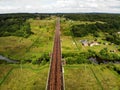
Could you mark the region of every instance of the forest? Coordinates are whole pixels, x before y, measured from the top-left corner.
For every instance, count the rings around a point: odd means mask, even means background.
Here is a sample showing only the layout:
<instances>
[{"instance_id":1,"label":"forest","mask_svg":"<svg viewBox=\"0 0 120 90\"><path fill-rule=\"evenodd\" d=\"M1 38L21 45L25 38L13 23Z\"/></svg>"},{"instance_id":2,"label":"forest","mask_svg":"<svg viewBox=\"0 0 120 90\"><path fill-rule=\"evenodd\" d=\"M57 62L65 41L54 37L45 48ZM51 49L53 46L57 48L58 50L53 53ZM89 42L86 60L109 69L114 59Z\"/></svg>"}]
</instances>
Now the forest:
<instances>
[{"instance_id":1,"label":"forest","mask_svg":"<svg viewBox=\"0 0 120 90\"><path fill-rule=\"evenodd\" d=\"M43 15L39 14L32 14L24 13L18 14L20 13L16 14L1 14L0 17L0 30L1 34L0 32L0 37L5 36L14 36L27 37L32 34L31 30L30 23L25 20L28 20L30 18L36 19L34 18L39 17L41 19L43 19L49 16L50 15L46 15L42 14Z\"/></svg>"}]
</instances>

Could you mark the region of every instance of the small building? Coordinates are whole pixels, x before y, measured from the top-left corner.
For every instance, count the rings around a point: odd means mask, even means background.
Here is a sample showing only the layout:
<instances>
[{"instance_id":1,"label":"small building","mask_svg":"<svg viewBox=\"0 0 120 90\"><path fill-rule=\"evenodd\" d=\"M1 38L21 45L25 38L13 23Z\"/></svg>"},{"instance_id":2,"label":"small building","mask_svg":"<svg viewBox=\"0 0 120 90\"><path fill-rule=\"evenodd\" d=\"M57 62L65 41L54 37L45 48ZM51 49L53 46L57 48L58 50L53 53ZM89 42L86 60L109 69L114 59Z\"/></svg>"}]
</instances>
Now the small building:
<instances>
[{"instance_id":1,"label":"small building","mask_svg":"<svg viewBox=\"0 0 120 90\"><path fill-rule=\"evenodd\" d=\"M91 42L89 45L90 47L98 45L101 45L97 42Z\"/></svg>"},{"instance_id":2,"label":"small building","mask_svg":"<svg viewBox=\"0 0 120 90\"><path fill-rule=\"evenodd\" d=\"M82 45L85 46L89 46L89 42L86 40L81 40Z\"/></svg>"},{"instance_id":3,"label":"small building","mask_svg":"<svg viewBox=\"0 0 120 90\"><path fill-rule=\"evenodd\" d=\"M84 46L88 46L92 47L93 46L100 45L100 43L99 42L95 42L95 41L90 42L86 40L81 40L82 45Z\"/></svg>"}]
</instances>

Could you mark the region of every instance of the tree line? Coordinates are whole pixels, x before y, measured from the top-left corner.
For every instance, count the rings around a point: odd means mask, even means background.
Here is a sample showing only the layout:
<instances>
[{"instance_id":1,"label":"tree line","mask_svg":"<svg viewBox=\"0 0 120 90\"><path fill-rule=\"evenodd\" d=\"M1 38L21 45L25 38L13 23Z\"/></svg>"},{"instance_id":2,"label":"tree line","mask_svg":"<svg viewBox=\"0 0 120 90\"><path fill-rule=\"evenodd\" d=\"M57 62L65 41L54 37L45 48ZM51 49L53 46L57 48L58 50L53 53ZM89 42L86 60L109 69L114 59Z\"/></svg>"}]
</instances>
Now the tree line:
<instances>
[{"instance_id":1,"label":"tree line","mask_svg":"<svg viewBox=\"0 0 120 90\"><path fill-rule=\"evenodd\" d=\"M27 37L32 34L30 24L30 23L26 21L30 18L36 19L38 17L41 19L43 19L47 17L49 17L49 15L39 14L34 14L20 13L22 14L17 13L15 14L0 14L0 37L5 36L16 36Z\"/></svg>"},{"instance_id":2,"label":"tree line","mask_svg":"<svg viewBox=\"0 0 120 90\"><path fill-rule=\"evenodd\" d=\"M31 34L32 34L30 26L30 23L28 22L26 22L26 20L18 18L15 19L11 18L12 19L5 19L4 21L4 19L0 21L0 37L3 36L17 36L26 37L30 35Z\"/></svg>"},{"instance_id":3,"label":"tree line","mask_svg":"<svg viewBox=\"0 0 120 90\"><path fill-rule=\"evenodd\" d=\"M78 21L100 21L107 22L115 20L119 20L120 18L120 14L111 14L97 13L85 13L81 14L63 14L63 17L67 18L66 19Z\"/></svg>"},{"instance_id":4,"label":"tree line","mask_svg":"<svg viewBox=\"0 0 120 90\"><path fill-rule=\"evenodd\" d=\"M73 31L74 36L79 37L85 36L89 34L94 34L92 35L96 36L96 33L100 31L105 32L111 34L115 33L120 31L120 24L119 26L120 22L116 21L115 22L107 23L101 23L97 22L94 24L87 24L73 25L71 28L72 33Z\"/></svg>"},{"instance_id":5,"label":"tree line","mask_svg":"<svg viewBox=\"0 0 120 90\"><path fill-rule=\"evenodd\" d=\"M100 63L105 63L103 61L105 60L109 62L113 61L111 62L119 61L120 63L120 56L114 53L111 53L110 50L109 52L107 48L105 48L101 49L97 54L96 52L92 50L88 50L87 52L75 52L71 53L73 52L68 53L64 53L62 54L62 58L64 58L67 64L76 64L89 63L87 64L94 63L88 59L92 58L96 58L97 62Z\"/></svg>"}]
</instances>

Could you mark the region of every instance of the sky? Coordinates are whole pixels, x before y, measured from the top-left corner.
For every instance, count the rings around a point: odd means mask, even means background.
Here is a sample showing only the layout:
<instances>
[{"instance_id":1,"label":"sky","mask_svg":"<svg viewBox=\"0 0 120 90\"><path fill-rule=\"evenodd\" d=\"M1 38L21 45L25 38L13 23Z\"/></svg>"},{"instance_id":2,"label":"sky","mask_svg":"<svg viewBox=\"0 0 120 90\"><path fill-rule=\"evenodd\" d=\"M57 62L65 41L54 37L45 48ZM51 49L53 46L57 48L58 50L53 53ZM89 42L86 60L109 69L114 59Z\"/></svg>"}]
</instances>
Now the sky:
<instances>
[{"instance_id":1,"label":"sky","mask_svg":"<svg viewBox=\"0 0 120 90\"><path fill-rule=\"evenodd\" d=\"M0 0L0 13L27 13L25 12L32 13L85 13L96 12L100 13L98 12L107 13L120 13L120 0Z\"/></svg>"}]
</instances>

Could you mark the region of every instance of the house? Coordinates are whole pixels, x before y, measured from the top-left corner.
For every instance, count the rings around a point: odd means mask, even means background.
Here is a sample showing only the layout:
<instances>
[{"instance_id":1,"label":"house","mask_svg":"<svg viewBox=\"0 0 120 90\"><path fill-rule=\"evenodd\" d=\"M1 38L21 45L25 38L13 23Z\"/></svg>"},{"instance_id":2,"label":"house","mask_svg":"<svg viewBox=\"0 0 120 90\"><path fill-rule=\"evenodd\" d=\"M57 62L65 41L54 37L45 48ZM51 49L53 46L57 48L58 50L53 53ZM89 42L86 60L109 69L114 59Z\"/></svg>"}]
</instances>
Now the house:
<instances>
[{"instance_id":1,"label":"house","mask_svg":"<svg viewBox=\"0 0 120 90\"><path fill-rule=\"evenodd\" d=\"M97 42L91 42L89 45L90 47L98 45L101 45Z\"/></svg>"},{"instance_id":2,"label":"house","mask_svg":"<svg viewBox=\"0 0 120 90\"><path fill-rule=\"evenodd\" d=\"M85 46L89 46L89 42L86 40L81 40L82 45Z\"/></svg>"},{"instance_id":3,"label":"house","mask_svg":"<svg viewBox=\"0 0 120 90\"><path fill-rule=\"evenodd\" d=\"M90 46L91 47L96 45L100 45L100 43L99 42L95 42L95 41L90 42L86 40L80 40L80 42L81 42L83 46Z\"/></svg>"}]
</instances>

